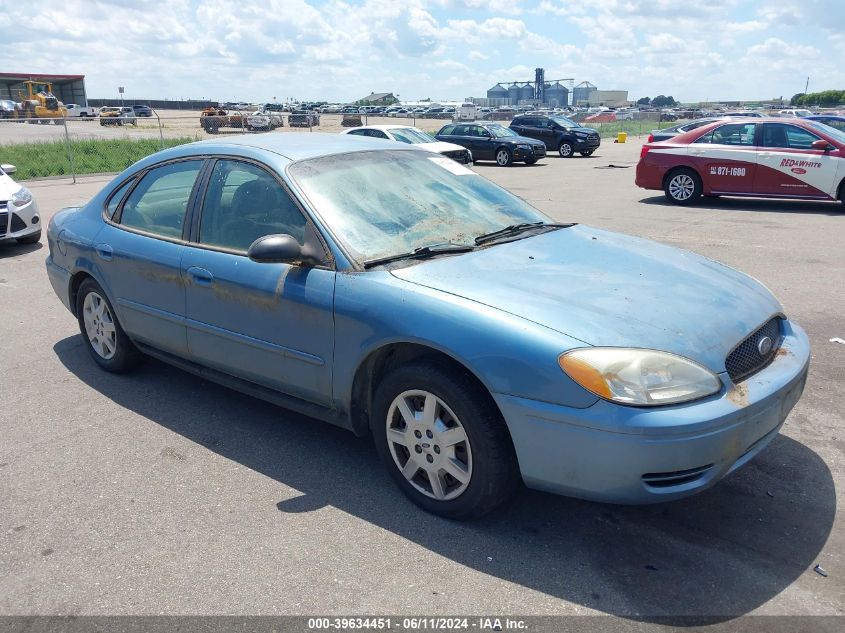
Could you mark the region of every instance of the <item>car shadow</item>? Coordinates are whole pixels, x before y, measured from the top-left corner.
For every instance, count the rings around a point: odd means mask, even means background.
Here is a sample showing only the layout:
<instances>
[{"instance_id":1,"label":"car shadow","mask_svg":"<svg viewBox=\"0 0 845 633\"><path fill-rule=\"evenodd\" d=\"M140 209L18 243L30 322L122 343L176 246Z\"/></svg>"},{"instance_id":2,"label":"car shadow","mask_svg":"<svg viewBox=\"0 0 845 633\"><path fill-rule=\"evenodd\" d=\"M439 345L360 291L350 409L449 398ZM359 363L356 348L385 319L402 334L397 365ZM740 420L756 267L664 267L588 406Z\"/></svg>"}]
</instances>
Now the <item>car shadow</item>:
<instances>
[{"instance_id":1,"label":"car shadow","mask_svg":"<svg viewBox=\"0 0 845 633\"><path fill-rule=\"evenodd\" d=\"M795 200L784 200L757 198L721 197L706 197L687 208L704 207L737 211L762 212L797 214L816 214L834 216L845 215L845 205L834 201L827 202L823 201L818 202ZM645 204L672 207L678 206L666 199L663 195L642 198L640 202Z\"/></svg>"},{"instance_id":2,"label":"car shadow","mask_svg":"<svg viewBox=\"0 0 845 633\"><path fill-rule=\"evenodd\" d=\"M837 504L832 476L822 459L806 446L781 434L753 461L710 490L683 501L651 506L617 506L594 503L525 490L498 512L474 522L456 523L425 513L405 499L384 470L369 440L357 439L345 431L215 385L151 359L129 377L102 372L90 358L80 335L58 341L53 348L63 365L79 379L112 401L226 458L302 492L301 496L276 503L281 513L306 513L331 505L472 569L585 607L632 619L689 625L701 618L722 622L747 613L772 599L811 567L830 534ZM170 398L190 401L192 416L160 406Z\"/></svg>"},{"instance_id":3,"label":"car shadow","mask_svg":"<svg viewBox=\"0 0 845 633\"><path fill-rule=\"evenodd\" d=\"M12 257L20 256L37 251L43 248L43 244L39 242L32 244L20 244L13 240L0 240L0 259Z\"/></svg>"}]
</instances>

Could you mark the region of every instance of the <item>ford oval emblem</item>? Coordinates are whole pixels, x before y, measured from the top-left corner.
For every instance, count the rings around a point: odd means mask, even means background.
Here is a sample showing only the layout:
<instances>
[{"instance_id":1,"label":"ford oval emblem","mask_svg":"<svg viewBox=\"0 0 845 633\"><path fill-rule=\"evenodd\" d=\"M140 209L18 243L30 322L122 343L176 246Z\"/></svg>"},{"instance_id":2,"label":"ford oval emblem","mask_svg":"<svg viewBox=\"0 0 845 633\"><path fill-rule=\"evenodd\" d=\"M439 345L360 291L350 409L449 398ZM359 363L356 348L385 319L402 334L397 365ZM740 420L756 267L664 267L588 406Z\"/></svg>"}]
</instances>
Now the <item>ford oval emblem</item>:
<instances>
[{"instance_id":1,"label":"ford oval emblem","mask_svg":"<svg viewBox=\"0 0 845 633\"><path fill-rule=\"evenodd\" d=\"M773 341L769 336L765 336L759 340L757 346L759 352L761 356L765 356L771 352L773 345Z\"/></svg>"},{"instance_id":2,"label":"ford oval emblem","mask_svg":"<svg viewBox=\"0 0 845 633\"><path fill-rule=\"evenodd\" d=\"M807 173L805 169L797 167L795 167L791 169L792 172L800 175L805 174Z\"/></svg>"}]
</instances>

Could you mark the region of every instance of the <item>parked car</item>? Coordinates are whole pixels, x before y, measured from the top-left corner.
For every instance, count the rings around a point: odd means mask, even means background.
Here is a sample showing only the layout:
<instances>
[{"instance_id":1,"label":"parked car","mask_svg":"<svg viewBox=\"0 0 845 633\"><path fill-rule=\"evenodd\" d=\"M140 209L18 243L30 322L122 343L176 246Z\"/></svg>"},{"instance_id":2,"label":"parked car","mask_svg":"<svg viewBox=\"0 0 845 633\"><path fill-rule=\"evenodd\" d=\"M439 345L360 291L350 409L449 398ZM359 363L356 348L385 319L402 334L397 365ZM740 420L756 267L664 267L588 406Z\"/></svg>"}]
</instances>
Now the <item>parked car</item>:
<instances>
[{"instance_id":1,"label":"parked car","mask_svg":"<svg viewBox=\"0 0 845 633\"><path fill-rule=\"evenodd\" d=\"M123 107L102 107L99 112L100 126L113 125L124 125L128 124L137 125L137 118L132 107L125 106Z\"/></svg>"},{"instance_id":2,"label":"parked car","mask_svg":"<svg viewBox=\"0 0 845 633\"><path fill-rule=\"evenodd\" d=\"M262 110L268 112L284 112L284 105L279 103L274 102L272 103L267 103L263 105Z\"/></svg>"},{"instance_id":3,"label":"parked car","mask_svg":"<svg viewBox=\"0 0 845 633\"><path fill-rule=\"evenodd\" d=\"M16 166L9 164L1 164L0 169L0 241L14 239L20 244L33 244L40 240L42 231L40 213L37 203L31 191L13 180L11 176L16 172Z\"/></svg>"},{"instance_id":4,"label":"parked car","mask_svg":"<svg viewBox=\"0 0 845 633\"><path fill-rule=\"evenodd\" d=\"M137 104L132 106L133 111L137 117L153 117L153 111L149 106L141 104Z\"/></svg>"},{"instance_id":5,"label":"parked car","mask_svg":"<svg viewBox=\"0 0 845 633\"><path fill-rule=\"evenodd\" d=\"M663 190L669 200L678 204L691 204L703 195L751 196L795 199L842 200L845 196L845 133L818 122L801 119L764 118L760 119L721 120L679 135L667 141L644 144L636 172L636 184L642 188Z\"/></svg>"},{"instance_id":6,"label":"parked car","mask_svg":"<svg viewBox=\"0 0 845 633\"><path fill-rule=\"evenodd\" d=\"M344 130L341 134L347 134L396 141L407 144L411 144L423 149L445 156L463 164L472 164L473 158L470 150L453 143L440 141L418 128L404 125L372 125Z\"/></svg>"},{"instance_id":7,"label":"parked car","mask_svg":"<svg viewBox=\"0 0 845 633\"><path fill-rule=\"evenodd\" d=\"M717 121L722 120L728 117L713 117L709 118L704 118L691 121L668 128L652 130L647 139L648 143L667 140L676 136L682 133L687 132Z\"/></svg>"},{"instance_id":8,"label":"parked car","mask_svg":"<svg viewBox=\"0 0 845 633\"><path fill-rule=\"evenodd\" d=\"M16 118L18 109L16 102L11 100L0 100L0 119L7 119Z\"/></svg>"},{"instance_id":9,"label":"parked car","mask_svg":"<svg viewBox=\"0 0 845 633\"><path fill-rule=\"evenodd\" d=\"M85 106L78 104L70 103L65 106L67 110L67 118L94 118L98 116L99 112L98 108L91 106Z\"/></svg>"},{"instance_id":10,"label":"parked car","mask_svg":"<svg viewBox=\"0 0 845 633\"><path fill-rule=\"evenodd\" d=\"M813 115L804 118L819 122L841 131L845 132L845 116L835 115Z\"/></svg>"},{"instance_id":11,"label":"parked car","mask_svg":"<svg viewBox=\"0 0 845 633\"><path fill-rule=\"evenodd\" d=\"M804 109L783 109L779 111L780 117L791 118L802 118L810 116L813 114L810 110Z\"/></svg>"},{"instance_id":12,"label":"parked car","mask_svg":"<svg viewBox=\"0 0 845 633\"><path fill-rule=\"evenodd\" d=\"M555 222L526 202L463 166L409 146L329 134L279 134L239 138L236 143L209 140L165 150L133 164L84 205L59 211L49 223L46 268L55 293L76 318L85 352L104 371L127 372L147 354L219 383L371 437L389 474L410 499L431 512L454 518L476 517L500 506L519 485L607 502L646 503L678 499L706 489L753 458L773 439L802 392L810 359L808 337L766 288L752 278L687 251L591 227Z\"/></svg>"},{"instance_id":13,"label":"parked car","mask_svg":"<svg viewBox=\"0 0 845 633\"><path fill-rule=\"evenodd\" d=\"M482 121L472 123L453 123L445 125L436 135L436 139L459 145L471 151L474 161L483 160L493 160L500 166L509 166L514 162L522 162L531 166L546 155L546 147L543 142L519 135L514 131L498 123Z\"/></svg>"},{"instance_id":14,"label":"parked car","mask_svg":"<svg viewBox=\"0 0 845 633\"><path fill-rule=\"evenodd\" d=\"M275 112L257 110L246 117L246 126L249 131L258 130L265 130L270 131L283 126L283 117Z\"/></svg>"},{"instance_id":15,"label":"parked car","mask_svg":"<svg viewBox=\"0 0 845 633\"><path fill-rule=\"evenodd\" d=\"M570 158L577 152L586 157L592 155L601 143L599 132L593 128L583 126L561 115L526 114L515 117L509 127L521 136L543 141L548 151L557 151L561 157Z\"/></svg>"},{"instance_id":16,"label":"parked car","mask_svg":"<svg viewBox=\"0 0 845 633\"><path fill-rule=\"evenodd\" d=\"M319 126L320 119L319 115L315 112L304 110L294 110L289 117L289 127L308 127Z\"/></svg>"}]
</instances>

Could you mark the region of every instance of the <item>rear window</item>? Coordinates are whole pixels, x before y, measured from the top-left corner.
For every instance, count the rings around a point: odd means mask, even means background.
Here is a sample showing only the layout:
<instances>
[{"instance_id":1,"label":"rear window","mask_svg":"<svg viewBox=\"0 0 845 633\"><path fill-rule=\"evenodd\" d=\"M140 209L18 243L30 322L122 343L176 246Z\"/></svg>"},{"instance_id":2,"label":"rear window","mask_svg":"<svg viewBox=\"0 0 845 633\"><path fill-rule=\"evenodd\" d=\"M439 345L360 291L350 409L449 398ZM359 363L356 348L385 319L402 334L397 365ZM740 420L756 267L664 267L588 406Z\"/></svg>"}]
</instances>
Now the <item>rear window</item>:
<instances>
[{"instance_id":1,"label":"rear window","mask_svg":"<svg viewBox=\"0 0 845 633\"><path fill-rule=\"evenodd\" d=\"M445 125L438 133L438 135L445 135L449 136L454 134L454 131L456 127L455 125Z\"/></svg>"}]
</instances>

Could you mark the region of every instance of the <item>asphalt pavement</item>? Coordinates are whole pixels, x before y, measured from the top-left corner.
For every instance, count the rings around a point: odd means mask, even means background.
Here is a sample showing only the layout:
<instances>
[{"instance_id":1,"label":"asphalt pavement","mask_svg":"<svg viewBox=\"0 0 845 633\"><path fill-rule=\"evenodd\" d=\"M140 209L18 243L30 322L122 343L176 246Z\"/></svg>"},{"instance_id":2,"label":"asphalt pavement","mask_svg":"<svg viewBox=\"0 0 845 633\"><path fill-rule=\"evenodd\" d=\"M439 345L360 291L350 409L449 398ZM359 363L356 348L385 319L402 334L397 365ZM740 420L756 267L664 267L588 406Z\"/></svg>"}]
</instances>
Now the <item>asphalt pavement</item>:
<instances>
[{"instance_id":1,"label":"asphalt pavement","mask_svg":"<svg viewBox=\"0 0 845 633\"><path fill-rule=\"evenodd\" d=\"M713 198L688 209L667 204L661 193L641 191L632 184L640 145L606 143L590 158L561 159L554 154L533 167L480 164L475 168L556 218L631 233L695 251L753 275L780 297L787 315L806 328L814 351L806 390L777 439L757 458L707 492L679 502L643 507L623 507L585 502L524 490L500 513L472 523L456 523L429 515L409 503L388 479L370 443L341 430L222 388L152 360L134 374L119 376L100 371L86 353L75 321L54 295L44 270L47 245L0 244L0 614L257 614L552 615L605 614L649 622L662 616L705 615L726 619L748 614L791 615L845 615L845 536L842 514L845 438L845 344L829 341L845 334L845 208L835 204ZM29 182L47 221L60 207L88 199L109 180L101 178Z\"/></svg>"}]
</instances>

